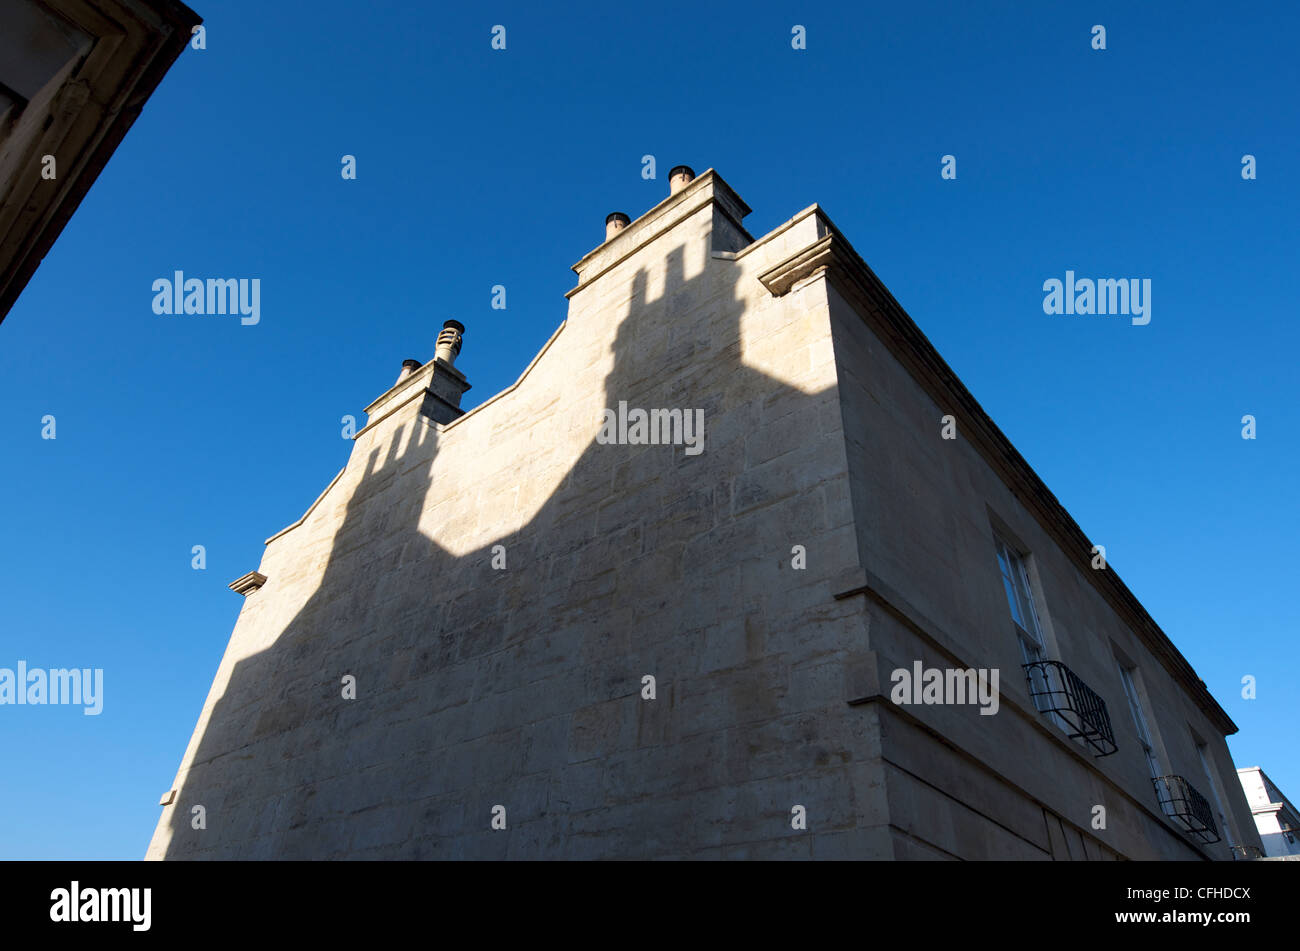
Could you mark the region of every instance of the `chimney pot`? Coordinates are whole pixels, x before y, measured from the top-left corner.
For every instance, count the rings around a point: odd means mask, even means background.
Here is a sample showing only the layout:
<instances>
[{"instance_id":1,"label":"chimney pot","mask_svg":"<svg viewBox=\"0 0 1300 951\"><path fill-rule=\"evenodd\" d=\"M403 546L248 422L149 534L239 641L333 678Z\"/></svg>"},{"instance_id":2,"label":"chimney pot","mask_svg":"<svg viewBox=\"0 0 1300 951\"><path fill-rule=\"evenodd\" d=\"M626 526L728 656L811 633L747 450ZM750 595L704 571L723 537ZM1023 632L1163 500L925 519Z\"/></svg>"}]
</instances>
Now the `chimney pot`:
<instances>
[{"instance_id":1,"label":"chimney pot","mask_svg":"<svg viewBox=\"0 0 1300 951\"><path fill-rule=\"evenodd\" d=\"M418 370L422 365L420 361L413 359L403 360L402 367L396 382L399 382Z\"/></svg>"},{"instance_id":2,"label":"chimney pot","mask_svg":"<svg viewBox=\"0 0 1300 951\"><path fill-rule=\"evenodd\" d=\"M673 168L669 173L670 195L675 194L692 181L696 177L693 169L685 165L680 165Z\"/></svg>"},{"instance_id":3,"label":"chimney pot","mask_svg":"<svg viewBox=\"0 0 1300 951\"><path fill-rule=\"evenodd\" d=\"M443 329L437 337L435 359L440 359L453 366L456 358L462 347L462 336L465 329L463 324L453 319L444 321Z\"/></svg>"},{"instance_id":4,"label":"chimney pot","mask_svg":"<svg viewBox=\"0 0 1300 951\"><path fill-rule=\"evenodd\" d=\"M630 223L630 219L628 215L621 212L615 212L608 215L606 219L606 242L613 237Z\"/></svg>"}]
</instances>

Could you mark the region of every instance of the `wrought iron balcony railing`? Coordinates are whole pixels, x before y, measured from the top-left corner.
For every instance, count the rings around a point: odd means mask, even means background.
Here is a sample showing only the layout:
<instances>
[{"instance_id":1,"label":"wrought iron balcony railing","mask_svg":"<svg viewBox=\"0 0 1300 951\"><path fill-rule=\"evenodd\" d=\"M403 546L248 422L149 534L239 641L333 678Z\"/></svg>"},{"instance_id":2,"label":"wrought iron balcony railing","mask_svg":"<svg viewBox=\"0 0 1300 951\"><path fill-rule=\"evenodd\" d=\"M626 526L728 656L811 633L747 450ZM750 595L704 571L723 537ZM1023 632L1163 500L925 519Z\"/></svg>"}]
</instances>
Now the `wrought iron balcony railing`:
<instances>
[{"instance_id":1,"label":"wrought iron balcony railing","mask_svg":"<svg viewBox=\"0 0 1300 951\"><path fill-rule=\"evenodd\" d=\"M1259 847L1248 845L1231 846L1234 860L1253 860L1265 858L1264 852Z\"/></svg>"},{"instance_id":2,"label":"wrought iron balcony railing","mask_svg":"<svg viewBox=\"0 0 1300 951\"><path fill-rule=\"evenodd\" d=\"M1105 701L1088 686L1064 664L1058 661L1042 660L1023 665L1029 682L1030 695L1038 711L1051 715L1074 738L1082 739L1099 757L1113 754L1117 748Z\"/></svg>"},{"instance_id":3,"label":"wrought iron balcony railing","mask_svg":"<svg viewBox=\"0 0 1300 951\"><path fill-rule=\"evenodd\" d=\"M1217 842L1221 839L1209 803L1184 777L1177 775L1167 775L1152 779L1163 812L1192 837L1205 844Z\"/></svg>"}]
</instances>

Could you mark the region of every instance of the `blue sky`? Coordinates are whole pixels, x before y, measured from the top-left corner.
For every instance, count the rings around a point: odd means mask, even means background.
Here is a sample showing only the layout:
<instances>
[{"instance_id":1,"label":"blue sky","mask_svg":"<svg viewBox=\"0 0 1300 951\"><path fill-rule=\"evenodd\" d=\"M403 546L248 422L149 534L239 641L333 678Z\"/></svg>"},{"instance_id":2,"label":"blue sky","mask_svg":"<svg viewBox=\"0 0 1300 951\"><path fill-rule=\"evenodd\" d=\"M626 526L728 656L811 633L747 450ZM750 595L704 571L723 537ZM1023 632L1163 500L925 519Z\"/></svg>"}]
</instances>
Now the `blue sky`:
<instances>
[{"instance_id":1,"label":"blue sky","mask_svg":"<svg viewBox=\"0 0 1300 951\"><path fill-rule=\"evenodd\" d=\"M444 318L467 324L461 367L473 383L466 408L510 385L565 316L571 264L602 241L608 211L640 214L665 197L670 166L715 167L755 210L745 223L759 236L814 201L823 206L1176 643L1242 730L1228 742L1239 766L1261 765L1292 799L1300 796L1294 737L1297 707L1295 562L1297 440L1295 212L1300 194L1295 5L1186 3L574 4L563 15L544 5L312 4L198 2L208 49L181 55L0 329L0 496L9 500L0 531L0 666L104 667L106 709L0 707L0 858L141 858L242 602L225 585L258 565L264 539L298 518L348 458L340 422L390 386L404 358L429 359ZM1044 315L1042 282L1069 269L1082 276L1151 278L1152 322ZM151 283L179 268L190 276L261 278L261 321L154 315ZM507 286L507 310L489 309L491 285ZM342 155L357 156L358 180L341 180ZM1257 156L1258 180L1242 181L1242 155ZM1107 50L1090 48L1092 24L1107 26ZM492 25L506 26L507 50L489 49ZM657 157L658 181L641 179L642 155ZM1240 699L1242 676L1258 677L1257 700ZM1241 439L1242 415L1257 416L1258 439ZM940 179L943 154L957 157L957 180ZM807 50L791 50L792 25L807 27ZM57 440L39 437L46 413L57 417ZM193 545L206 546L207 570L191 569Z\"/></svg>"}]
</instances>

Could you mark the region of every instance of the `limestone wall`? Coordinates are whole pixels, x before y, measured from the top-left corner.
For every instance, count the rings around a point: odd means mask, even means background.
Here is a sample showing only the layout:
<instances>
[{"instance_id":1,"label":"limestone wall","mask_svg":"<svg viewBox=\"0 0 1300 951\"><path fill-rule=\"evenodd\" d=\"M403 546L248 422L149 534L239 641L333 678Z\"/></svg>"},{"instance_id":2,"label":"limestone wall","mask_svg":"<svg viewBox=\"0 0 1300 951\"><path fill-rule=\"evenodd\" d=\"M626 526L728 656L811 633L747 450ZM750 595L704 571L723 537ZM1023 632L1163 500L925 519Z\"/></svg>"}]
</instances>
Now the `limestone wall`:
<instances>
[{"instance_id":1,"label":"limestone wall","mask_svg":"<svg viewBox=\"0 0 1300 951\"><path fill-rule=\"evenodd\" d=\"M882 704L882 733L892 822L929 846L960 857L1024 858L1116 852L1133 859L1231 858L1226 840L1198 851L1162 817L1117 670L1116 652L1138 666L1147 697L1146 709L1166 772L1183 775L1210 800L1209 786L1193 742L1193 732L1206 742L1215 762L1220 795L1233 815L1233 841L1251 843L1248 818L1231 789L1232 764L1222 733L1119 615L958 426L956 439L943 439L941 419L957 409L910 373L862 318L862 309L831 286L829 293L863 576L874 593L862 595L870 614L871 677L862 677L861 697L878 681L888 693L890 672L922 660L925 667L998 668L1002 698L998 714L984 717L973 707ZM1099 759L1034 708L994 551L994 527L1029 554L1034 596L1051 658L1062 661L1106 701L1119 750ZM1092 828L1096 804L1106 807L1106 829Z\"/></svg>"},{"instance_id":2,"label":"limestone wall","mask_svg":"<svg viewBox=\"0 0 1300 951\"><path fill-rule=\"evenodd\" d=\"M516 386L446 427L426 423L411 402L359 434L348 467L302 522L269 543L260 570L269 581L248 598L150 848L149 857L696 857L884 855L883 790L875 745L843 700L843 655L866 638L861 605L834 601L829 579L857 561L829 320L821 285L775 298L756 277L815 234L809 218L748 246L725 184L708 173L609 243L585 265L563 326ZM604 407L703 409L705 451L689 456L680 445L601 445L595 439ZM191 806L206 805L207 829L190 829ZM340 678L357 677L357 700L341 699ZM493 805L506 806L506 831L491 829ZM808 811L807 831L791 828L796 804ZM641 699L644 675L656 677L656 700ZM506 569L491 567L496 545L504 546ZM806 568L791 567L796 544L806 551Z\"/></svg>"}]
</instances>

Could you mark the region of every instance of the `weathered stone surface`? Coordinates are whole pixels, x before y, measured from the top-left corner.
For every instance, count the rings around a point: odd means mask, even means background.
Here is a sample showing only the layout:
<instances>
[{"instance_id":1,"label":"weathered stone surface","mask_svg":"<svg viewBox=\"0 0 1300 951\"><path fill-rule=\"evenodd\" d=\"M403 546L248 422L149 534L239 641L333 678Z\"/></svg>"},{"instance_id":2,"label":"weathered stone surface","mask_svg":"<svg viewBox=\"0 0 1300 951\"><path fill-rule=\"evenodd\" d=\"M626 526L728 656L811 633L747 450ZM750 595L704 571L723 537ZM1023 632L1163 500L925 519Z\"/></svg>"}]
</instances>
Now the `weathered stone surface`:
<instances>
[{"instance_id":1,"label":"weathered stone surface","mask_svg":"<svg viewBox=\"0 0 1300 951\"><path fill-rule=\"evenodd\" d=\"M1104 644L1107 637L1141 659L1174 766L1197 776L1177 724L1190 721L1229 766L1220 731L1076 567L975 447L939 440L939 406L831 280L835 231L815 206L755 242L739 227L745 206L715 174L705 173L582 260L566 322L517 384L449 424L433 423L398 382L357 438L350 463L301 521L269 540L259 571L268 581L248 596L148 851L149 858L915 858L1192 857L1198 853L1155 812ZM1071 620L1055 630L1060 654L1109 700L1123 754L1095 762L1032 709L1022 680L987 524L991 507L1033 546L1051 613ZM989 718L968 707L896 707L888 701L891 668L915 661L1003 670L1002 711ZM704 452L687 455L685 445L617 445L597 441L603 409L627 406L705 411ZM1109 829L1088 831L1091 804L1108 804ZM191 828L192 805L206 805L207 828ZM792 827L793 807L806 809L806 829ZM493 829L494 807L505 807L505 829ZM436 368L403 379L419 388ZM344 698L344 677L355 677L355 699Z\"/></svg>"}]
</instances>

